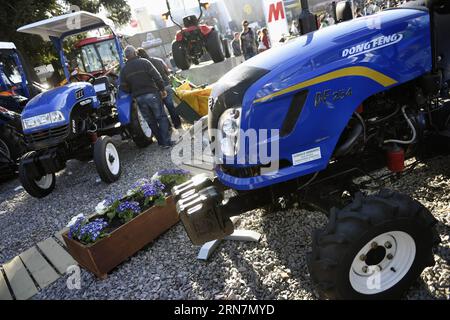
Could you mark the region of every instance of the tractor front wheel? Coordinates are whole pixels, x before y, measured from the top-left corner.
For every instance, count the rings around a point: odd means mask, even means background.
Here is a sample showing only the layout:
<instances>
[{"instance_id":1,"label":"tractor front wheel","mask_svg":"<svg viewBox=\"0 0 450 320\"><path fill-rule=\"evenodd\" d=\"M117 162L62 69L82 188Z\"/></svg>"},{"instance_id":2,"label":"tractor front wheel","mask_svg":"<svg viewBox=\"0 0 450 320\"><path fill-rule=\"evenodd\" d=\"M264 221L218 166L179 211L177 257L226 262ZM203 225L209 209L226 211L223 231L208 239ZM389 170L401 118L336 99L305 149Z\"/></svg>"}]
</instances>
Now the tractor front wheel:
<instances>
[{"instance_id":1,"label":"tractor front wheel","mask_svg":"<svg viewBox=\"0 0 450 320\"><path fill-rule=\"evenodd\" d=\"M428 210L418 202L405 195L387 190L382 190L379 194L368 196L357 194L353 203L340 210L331 210L329 225L323 230L314 232L312 243L312 252L307 256L308 269L313 280L317 285L318 291L324 298L335 299L398 299L402 297L426 267L434 265L433 247L441 241L435 229L436 220Z\"/></svg>"},{"instance_id":2,"label":"tractor front wheel","mask_svg":"<svg viewBox=\"0 0 450 320\"><path fill-rule=\"evenodd\" d=\"M188 55L187 49L185 44L182 42L178 41L174 41L172 45L172 51L174 60L177 67L183 70L188 70L191 66L192 62Z\"/></svg>"},{"instance_id":3,"label":"tractor front wheel","mask_svg":"<svg viewBox=\"0 0 450 320\"><path fill-rule=\"evenodd\" d=\"M208 35L206 39L206 48L214 63L217 63L221 62L225 60L225 58L222 41L220 36L217 30L212 30Z\"/></svg>"},{"instance_id":4,"label":"tractor front wheel","mask_svg":"<svg viewBox=\"0 0 450 320\"><path fill-rule=\"evenodd\" d=\"M29 152L22 157L19 166L19 178L23 187L31 196L39 199L47 196L52 193L55 188L56 182L56 178L54 173L44 175L37 179L35 177L31 177L30 173L26 166L24 166L23 160L31 158L35 156L35 152Z\"/></svg>"},{"instance_id":5,"label":"tractor front wheel","mask_svg":"<svg viewBox=\"0 0 450 320\"><path fill-rule=\"evenodd\" d=\"M111 138L106 136L101 136L97 141L94 146L94 162L98 173L102 181L106 183L112 183L118 181L121 175L121 165L119 155L116 146Z\"/></svg>"}]
</instances>

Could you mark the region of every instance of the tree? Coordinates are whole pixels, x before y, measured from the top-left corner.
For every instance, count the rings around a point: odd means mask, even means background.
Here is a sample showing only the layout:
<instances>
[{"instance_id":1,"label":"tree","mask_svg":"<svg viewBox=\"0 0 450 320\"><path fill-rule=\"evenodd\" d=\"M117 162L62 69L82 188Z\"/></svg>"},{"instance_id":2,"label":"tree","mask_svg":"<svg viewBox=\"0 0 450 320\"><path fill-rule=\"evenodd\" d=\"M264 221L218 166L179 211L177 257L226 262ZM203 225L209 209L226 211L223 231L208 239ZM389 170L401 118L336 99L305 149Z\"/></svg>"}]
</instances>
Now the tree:
<instances>
[{"instance_id":1,"label":"tree","mask_svg":"<svg viewBox=\"0 0 450 320\"><path fill-rule=\"evenodd\" d=\"M130 8L126 0L26 0L0 0L0 34L0 41L7 41L14 42L18 48L23 54L29 65L34 67L43 64L48 64L57 57L50 43L43 41L40 37L16 32L18 28L24 25L52 17L56 15L60 15L68 11L69 4L78 6L82 10L94 13L98 13L103 8L108 12L108 16L112 21L118 25L123 25L129 22L131 18Z\"/></svg>"}]
</instances>

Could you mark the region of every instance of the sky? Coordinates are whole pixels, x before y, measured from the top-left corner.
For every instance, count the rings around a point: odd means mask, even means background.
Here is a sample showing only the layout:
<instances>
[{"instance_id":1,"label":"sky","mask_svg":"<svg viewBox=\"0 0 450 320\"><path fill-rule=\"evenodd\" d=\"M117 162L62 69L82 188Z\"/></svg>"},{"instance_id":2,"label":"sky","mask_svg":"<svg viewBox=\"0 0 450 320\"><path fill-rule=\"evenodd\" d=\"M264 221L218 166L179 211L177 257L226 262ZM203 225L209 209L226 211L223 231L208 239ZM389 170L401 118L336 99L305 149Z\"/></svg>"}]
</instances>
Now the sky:
<instances>
[{"instance_id":1,"label":"sky","mask_svg":"<svg viewBox=\"0 0 450 320\"><path fill-rule=\"evenodd\" d=\"M167 12L166 0L127 0L127 1L131 8L131 12L134 13L134 10L138 8L146 7L149 14L153 14L158 16L163 13ZM182 2L188 7L199 5L198 4L197 0L169 0L172 7L175 7L178 3ZM135 32L132 28L128 26L118 31L120 31L126 34L131 34ZM212 2L214 1L209 1Z\"/></svg>"}]
</instances>

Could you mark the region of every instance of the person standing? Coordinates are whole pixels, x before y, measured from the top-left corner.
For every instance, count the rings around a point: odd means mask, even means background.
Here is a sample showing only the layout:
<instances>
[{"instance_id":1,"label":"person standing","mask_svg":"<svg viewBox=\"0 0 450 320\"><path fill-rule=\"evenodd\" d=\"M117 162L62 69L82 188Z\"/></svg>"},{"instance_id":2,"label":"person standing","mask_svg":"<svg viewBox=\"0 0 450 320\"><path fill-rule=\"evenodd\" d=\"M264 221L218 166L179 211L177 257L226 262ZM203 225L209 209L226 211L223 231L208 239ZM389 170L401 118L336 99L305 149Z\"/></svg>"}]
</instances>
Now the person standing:
<instances>
[{"instance_id":1,"label":"person standing","mask_svg":"<svg viewBox=\"0 0 450 320\"><path fill-rule=\"evenodd\" d=\"M268 50L271 48L271 44L268 30L265 26L262 30L262 37L261 41L264 45L267 51Z\"/></svg>"},{"instance_id":2,"label":"person standing","mask_svg":"<svg viewBox=\"0 0 450 320\"><path fill-rule=\"evenodd\" d=\"M167 93L167 97L163 99L164 104L169 112L172 123L175 129L181 129L181 119L176 110L173 99L173 92L172 87L170 81L170 72L168 67L166 63L161 59L154 57L150 57L147 53L144 48L139 48L137 51L138 56L151 62L160 74L164 82L165 90Z\"/></svg>"},{"instance_id":3,"label":"person standing","mask_svg":"<svg viewBox=\"0 0 450 320\"><path fill-rule=\"evenodd\" d=\"M256 36L252 29L249 26L248 20L244 20L242 24L243 28L243 29L240 36L241 42L241 49L244 56L245 60L247 60L253 57L257 54L257 50L258 44L257 46Z\"/></svg>"},{"instance_id":4,"label":"person standing","mask_svg":"<svg viewBox=\"0 0 450 320\"><path fill-rule=\"evenodd\" d=\"M137 56L136 49L132 46L127 46L125 50L125 56L127 61L120 74L120 89L126 93L130 93L137 102L140 110L143 116L149 124L161 147L165 149L170 148L172 144L170 139L169 130L169 122L166 114L163 109L162 98L167 98L167 93L165 89L163 80L160 74L150 62Z\"/></svg>"},{"instance_id":5,"label":"person standing","mask_svg":"<svg viewBox=\"0 0 450 320\"><path fill-rule=\"evenodd\" d=\"M242 53L240 41L240 34L239 32L235 32L234 34L234 38L231 43L233 51L233 55L236 57L242 56Z\"/></svg>"},{"instance_id":6,"label":"person standing","mask_svg":"<svg viewBox=\"0 0 450 320\"><path fill-rule=\"evenodd\" d=\"M358 7L355 12L355 18L358 18L363 17L362 11L361 8Z\"/></svg>"},{"instance_id":7,"label":"person standing","mask_svg":"<svg viewBox=\"0 0 450 320\"><path fill-rule=\"evenodd\" d=\"M298 20L294 19L294 21L293 21L291 26L290 33L292 36L296 36L300 35L299 27L299 23Z\"/></svg>"}]
</instances>

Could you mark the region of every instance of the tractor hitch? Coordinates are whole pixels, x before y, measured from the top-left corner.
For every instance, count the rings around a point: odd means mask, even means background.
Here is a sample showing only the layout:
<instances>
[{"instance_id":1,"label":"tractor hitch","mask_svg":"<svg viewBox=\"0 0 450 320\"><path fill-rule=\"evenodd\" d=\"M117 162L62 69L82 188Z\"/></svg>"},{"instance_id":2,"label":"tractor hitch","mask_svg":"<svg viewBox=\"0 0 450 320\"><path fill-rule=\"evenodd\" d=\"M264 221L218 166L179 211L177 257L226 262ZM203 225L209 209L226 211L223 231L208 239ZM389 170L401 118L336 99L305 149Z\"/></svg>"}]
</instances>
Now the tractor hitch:
<instances>
[{"instance_id":1,"label":"tractor hitch","mask_svg":"<svg viewBox=\"0 0 450 320\"><path fill-rule=\"evenodd\" d=\"M233 233L234 229L233 223L225 213L221 204L224 198L222 192L217 188L213 186L213 182L205 177L194 177L193 179L182 185L174 188L173 193L177 202L177 210L185 227L187 233L193 244L200 245L213 240L223 238Z\"/></svg>"},{"instance_id":2,"label":"tractor hitch","mask_svg":"<svg viewBox=\"0 0 450 320\"><path fill-rule=\"evenodd\" d=\"M223 238L230 235L234 232L234 226L230 218L266 205L272 203L272 197L268 189L259 190L236 194L230 196L226 191L227 188L216 179L211 179L203 175L197 175L187 182L183 184L173 188L172 193L177 204L177 209L189 237L194 245L202 245L207 242Z\"/></svg>"}]
</instances>

